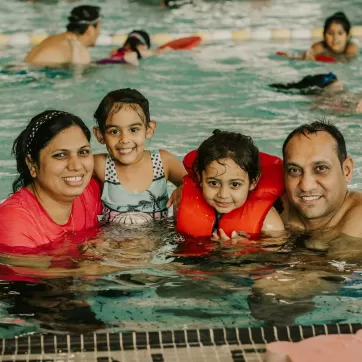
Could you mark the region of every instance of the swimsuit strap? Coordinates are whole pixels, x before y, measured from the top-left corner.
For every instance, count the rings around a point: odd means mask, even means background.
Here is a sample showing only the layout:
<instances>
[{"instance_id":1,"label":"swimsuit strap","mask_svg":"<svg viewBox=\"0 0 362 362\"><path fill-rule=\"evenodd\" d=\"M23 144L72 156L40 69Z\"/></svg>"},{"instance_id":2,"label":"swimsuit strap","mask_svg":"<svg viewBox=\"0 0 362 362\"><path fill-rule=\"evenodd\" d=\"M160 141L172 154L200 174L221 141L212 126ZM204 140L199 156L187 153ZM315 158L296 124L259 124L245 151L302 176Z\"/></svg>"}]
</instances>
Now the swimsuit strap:
<instances>
[{"instance_id":1,"label":"swimsuit strap","mask_svg":"<svg viewBox=\"0 0 362 362\"><path fill-rule=\"evenodd\" d=\"M106 160L105 171L105 175L104 182L112 183L113 184L118 185L120 184L116 171L114 160L108 155L107 154Z\"/></svg>"},{"instance_id":2,"label":"swimsuit strap","mask_svg":"<svg viewBox=\"0 0 362 362\"><path fill-rule=\"evenodd\" d=\"M159 150L151 150L151 157L153 169L153 180L151 181L155 181L164 178L165 176L164 170L160 154Z\"/></svg>"}]
</instances>

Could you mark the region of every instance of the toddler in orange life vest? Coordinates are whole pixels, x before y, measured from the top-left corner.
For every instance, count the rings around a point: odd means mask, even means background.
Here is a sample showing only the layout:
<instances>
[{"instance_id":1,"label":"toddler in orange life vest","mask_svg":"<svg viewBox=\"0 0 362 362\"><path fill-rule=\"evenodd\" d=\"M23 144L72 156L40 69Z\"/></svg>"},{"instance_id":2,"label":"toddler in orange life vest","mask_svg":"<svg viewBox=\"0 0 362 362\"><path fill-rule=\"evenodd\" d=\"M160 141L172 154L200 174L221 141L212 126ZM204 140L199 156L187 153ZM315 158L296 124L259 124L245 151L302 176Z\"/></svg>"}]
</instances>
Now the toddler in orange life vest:
<instances>
[{"instance_id":1,"label":"toddler in orange life vest","mask_svg":"<svg viewBox=\"0 0 362 362\"><path fill-rule=\"evenodd\" d=\"M215 239L222 239L237 238L239 234L251 236L265 232L280 231L284 230L284 225L278 213L273 206L275 202L284 192L282 160L277 157L263 153L259 153L251 138L239 133L215 130L211 136L201 144L195 155L195 151L188 154L184 160L184 164L190 173L184 179L182 194L177 216L177 230L196 237L211 236ZM188 167L193 158L192 170Z\"/></svg>"}]
</instances>

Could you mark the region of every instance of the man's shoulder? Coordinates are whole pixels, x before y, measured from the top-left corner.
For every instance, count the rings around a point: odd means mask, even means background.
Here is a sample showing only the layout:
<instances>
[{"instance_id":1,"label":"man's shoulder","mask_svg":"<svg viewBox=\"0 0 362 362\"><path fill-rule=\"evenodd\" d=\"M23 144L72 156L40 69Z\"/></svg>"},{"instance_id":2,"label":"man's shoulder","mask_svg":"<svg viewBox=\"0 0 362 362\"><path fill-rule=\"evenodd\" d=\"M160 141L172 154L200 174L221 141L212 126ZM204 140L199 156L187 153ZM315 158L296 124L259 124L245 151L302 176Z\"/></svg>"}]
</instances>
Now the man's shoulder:
<instances>
[{"instance_id":1,"label":"man's shoulder","mask_svg":"<svg viewBox=\"0 0 362 362\"><path fill-rule=\"evenodd\" d=\"M362 236L362 225L361 221L362 211L362 192L358 191L351 191L348 196L345 202L343 209L343 214L340 220L340 225L341 231L345 232L347 235L356 236Z\"/></svg>"},{"instance_id":2,"label":"man's shoulder","mask_svg":"<svg viewBox=\"0 0 362 362\"><path fill-rule=\"evenodd\" d=\"M47 63L61 63L70 62L71 58L71 49L69 41L67 38L65 32L60 34L52 35L43 40L39 45L32 49L26 58L26 61L32 63L40 63L38 64ZM53 60L56 59L56 61Z\"/></svg>"},{"instance_id":3,"label":"man's shoulder","mask_svg":"<svg viewBox=\"0 0 362 362\"><path fill-rule=\"evenodd\" d=\"M347 200L347 206L348 210L361 209L362 209L362 192L360 191L350 191Z\"/></svg>"}]
</instances>

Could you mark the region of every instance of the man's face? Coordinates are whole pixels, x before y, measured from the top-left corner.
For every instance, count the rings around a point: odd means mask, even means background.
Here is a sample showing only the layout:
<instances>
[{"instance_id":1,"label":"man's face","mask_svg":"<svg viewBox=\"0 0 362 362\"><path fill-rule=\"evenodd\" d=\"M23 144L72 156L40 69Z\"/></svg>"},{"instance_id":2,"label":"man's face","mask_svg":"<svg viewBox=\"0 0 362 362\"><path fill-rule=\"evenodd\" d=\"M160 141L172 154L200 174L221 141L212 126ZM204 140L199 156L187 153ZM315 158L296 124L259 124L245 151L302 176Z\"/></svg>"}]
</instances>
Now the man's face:
<instances>
[{"instance_id":1,"label":"man's face","mask_svg":"<svg viewBox=\"0 0 362 362\"><path fill-rule=\"evenodd\" d=\"M284 174L286 191L290 202L299 212L301 217L308 220L321 221L332 218L342 205L346 196L347 188L347 184L352 178L353 163L352 159L348 157L343 163L342 168L338 158L337 151L337 144L333 137L328 133L324 131L320 131L314 134L300 135L296 135L290 139L285 149L284 156Z\"/></svg>"}]
</instances>

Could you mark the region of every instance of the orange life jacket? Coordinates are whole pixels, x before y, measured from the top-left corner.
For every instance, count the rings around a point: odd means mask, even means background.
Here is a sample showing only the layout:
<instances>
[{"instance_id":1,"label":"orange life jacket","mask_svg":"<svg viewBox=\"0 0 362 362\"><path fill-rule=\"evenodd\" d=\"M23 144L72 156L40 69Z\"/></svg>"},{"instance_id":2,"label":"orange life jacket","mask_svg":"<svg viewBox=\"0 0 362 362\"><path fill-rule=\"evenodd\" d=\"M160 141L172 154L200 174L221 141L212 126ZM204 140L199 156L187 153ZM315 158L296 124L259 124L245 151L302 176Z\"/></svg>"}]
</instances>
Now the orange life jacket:
<instances>
[{"instance_id":1,"label":"orange life jacket","mask_svg":"<svg viewBox=\"0 0 362 362\"><path fill-rule=\"evenodd\" d=\"M223 229L228 236L231 236L232 231L243 231L252 236L260 233L265 217L274 203L284 192L284 186L282 160L278 157L260 152L259 157L260 161L261 175L257 187L252 191L244 204L240 207L224 215L220 218L218 228ZM196 155L196 151L192 151L184 157L184 165L189 174L184 177L184 181L181 200L178 211L176 230L196 237L211 236L213 231L216 220L216 216L215 209L205 202L202 193L192 169L192 165Z\"/></svg>"}]
</instances>

